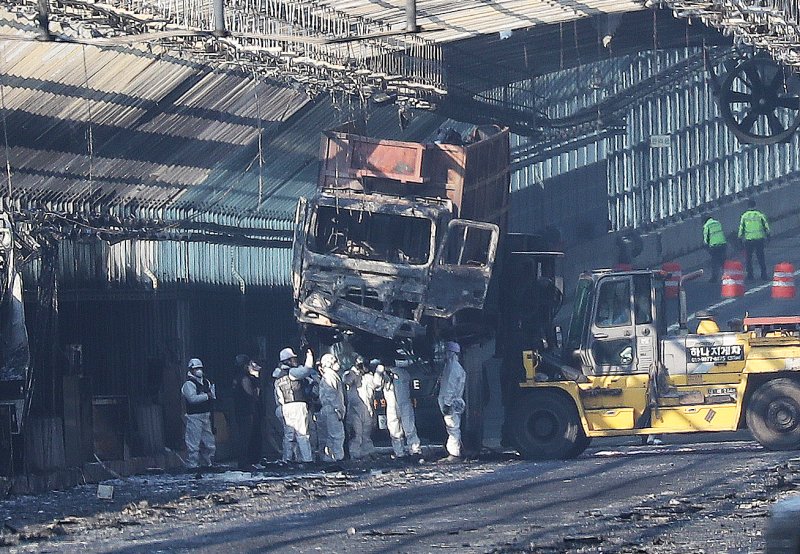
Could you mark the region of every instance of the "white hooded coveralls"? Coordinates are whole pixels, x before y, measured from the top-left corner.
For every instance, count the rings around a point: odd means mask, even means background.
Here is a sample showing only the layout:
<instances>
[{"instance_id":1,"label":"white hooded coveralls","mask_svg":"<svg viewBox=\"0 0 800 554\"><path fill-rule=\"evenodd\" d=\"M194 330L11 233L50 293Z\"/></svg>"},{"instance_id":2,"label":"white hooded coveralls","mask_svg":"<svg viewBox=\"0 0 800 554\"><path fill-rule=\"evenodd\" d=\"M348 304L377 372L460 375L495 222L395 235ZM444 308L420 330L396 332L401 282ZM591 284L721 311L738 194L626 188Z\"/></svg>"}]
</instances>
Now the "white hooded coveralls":
<instances>
[{"instance_id":1,"label":"white hooded coveralls","mask_svg":"<svg viewBox=\"0 0 800 554\"><path fill-rule=\"evenodd\" d=\"M211 413L207 411L201 413L185 414L185 443L187 454L186 465L190 468L199 468L201 460L203 466L211 466L216 449L215 439L212 428ZM181 389L181 393L187 406L200 404L215 399L207 393L202 391L203 384L209 389L211 385L208 380L203 379L204 383L200 383L198 379L190 371L187 375L188 379L184 383Z\"/></svg>"},{"instance_id":2,"label":"white hooded coveralls","mask_svg":"<svg viewBox=\"0 0 800 554\"><path fill-rule=\"evenodd\" d=\"M313 462L309 433L308 411L307 404L302 401L289 401L284 396L278 384L278 379L287 375L291 381L302 381L311 375L312 369L304 366L292 367L283 363L272 372L275 380L276 413L282 418L284 428L282 461L290 462L295 458L294 451L295 444L299 452L301 462Z\"/></svg>"},{"instance_id":3,"label":"white hooded coveralls","mask_svg":"<svg viewBox=\"0 0 800 554\"><path fill-rule=\"evenodd\" d=\"M448 352L443 372L441 376L440 389L438 397L438 403L443 415L448 436L446 447L449 455L460 457L462 445L461 438L461 416L465 407L463 396L466 380L466 372L459 362L456 353ZM450 406L450 414L445 414L445 406Z\"/></svg>"},{"instance_id":4,"label":"white hooded coveralls","mask_svg":"<svg viewBox=\"0 0 800 554\"><path fill-rule=\"evenodd\" d=\"M415 423L415 415L411 395L411 378L409 372L404 367L396 367L391 370L392 375L387 371L380 372L383 379L383 389L387 412L387 427L392 441L392 445L395 456L400 457L404 456L408 453L413 454L421 454L420 440L417 434Z\"/></svg>"},{"instance_id":5,"label":"white hooded coveralls","mask_svg":"<svg viewBox=\"0 0 800 554\"><path fill-rule=\"evenodd\" d=\"M317 417L317 422L321 452L324 461L341 461L344 457L344 422L346 410L345 405L344 386L341 378L333 367L321 366L321 376L319 384L319 394L322 407Z\"/></svg>"},{"instance_id":6,"label":"white hooded coveralls","mask_svg":"<svg viewBox=\"0 0 800 554\"><path fill-rule=\"evenodd\" d=\"M380 377L368 372L362 374L360 370L354 367L344 373L343 381L347 387L347 411L346 418L347 428L350 433L349 452L351 458L356 459L371 455L375 449L371 436L374 426L374 393L383 385Z\"/></svg>"}]
</instances>

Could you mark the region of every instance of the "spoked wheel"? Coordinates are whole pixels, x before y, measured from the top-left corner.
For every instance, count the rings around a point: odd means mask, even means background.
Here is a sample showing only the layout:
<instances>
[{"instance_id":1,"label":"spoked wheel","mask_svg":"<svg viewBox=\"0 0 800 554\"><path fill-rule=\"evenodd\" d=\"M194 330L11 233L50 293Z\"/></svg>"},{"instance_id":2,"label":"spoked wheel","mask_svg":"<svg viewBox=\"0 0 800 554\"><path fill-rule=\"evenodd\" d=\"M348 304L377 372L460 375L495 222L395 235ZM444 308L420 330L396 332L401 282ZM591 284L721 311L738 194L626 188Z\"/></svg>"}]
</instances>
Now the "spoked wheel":
<instances>
[{"instance_id":1,"label":"spoked wheel","mask_svg":"<svg viewBox=\"0 0 800 554\"><path fill-rule=\"evenodd\" d=\"M760 386L753 394L747 406L746 419L749 429L758 442L767 448L774 450L789 450L800 449L800 384L796 381L786 378L779 378L767 382Z\"/></svg>"},{"instance_id":2,"label":"spoked wheel","mask_svg":"<svg viewBox=\"0 0 800 554\"><path fill-rule=\"evenodd\" d=\"M767 57L759 56L739 62L725 77L720 92L720 109L723 117L736 137L743 143L758 144L768 144L788 141L800 125L800 78L790 70Z\"/></svg>"},{"instance_id":3,"label":"spoked wheel","mask_svg":"<svg viewBox=\"0 0 800 554\"><path fill-rule=\"evenodd\" d=\"M514 440L521 455L527 459L568 459L576 457L581 454L589 442L583 433L576 408L570 399L559 394L544 391L519 398L512 420Z\"/></svg>"}]
</instances>

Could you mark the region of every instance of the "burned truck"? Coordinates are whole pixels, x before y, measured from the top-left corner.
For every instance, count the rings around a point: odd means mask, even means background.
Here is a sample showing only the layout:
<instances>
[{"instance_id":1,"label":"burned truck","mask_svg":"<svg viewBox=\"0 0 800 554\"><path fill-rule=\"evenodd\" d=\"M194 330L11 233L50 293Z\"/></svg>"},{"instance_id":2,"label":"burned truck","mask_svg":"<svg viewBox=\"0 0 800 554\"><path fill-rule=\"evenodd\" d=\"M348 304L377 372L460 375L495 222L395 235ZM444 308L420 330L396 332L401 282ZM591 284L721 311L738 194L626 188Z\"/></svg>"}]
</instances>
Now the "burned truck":
<instances>
[{"instance_id":1,"label":"burned truck","mask_svg":"<svg viewBox=\"0 0 800 554\"><path fill-rule=\"evenodd\" d=\"M494 126L475 127L466 139L450 137L450 143L417 143L367 138L342 129L323 133L318 184L314 197L300 199L297 207L292 270L296 317L308 342L317 349L335 351L347 365L357 353L367 358L399 359L409 366L420 432L433 435L441 421L435 399L437 379L443 364L441 353L444 340L458 340L462 346L464 366L468 373L465 441L480 447L480 425L484 393L483 370L487 361L510 351L519 352L533 340L547 341L561 286L555 270L558 253L544 251L537 236L505 234L508 202L510 154L508 131ZM556 300L541 308L537 285L550 284L546 296ZM514 357L524 375L520 355ZM531 326L545 331L532 333Z\"/></svg>"}]
</instances>

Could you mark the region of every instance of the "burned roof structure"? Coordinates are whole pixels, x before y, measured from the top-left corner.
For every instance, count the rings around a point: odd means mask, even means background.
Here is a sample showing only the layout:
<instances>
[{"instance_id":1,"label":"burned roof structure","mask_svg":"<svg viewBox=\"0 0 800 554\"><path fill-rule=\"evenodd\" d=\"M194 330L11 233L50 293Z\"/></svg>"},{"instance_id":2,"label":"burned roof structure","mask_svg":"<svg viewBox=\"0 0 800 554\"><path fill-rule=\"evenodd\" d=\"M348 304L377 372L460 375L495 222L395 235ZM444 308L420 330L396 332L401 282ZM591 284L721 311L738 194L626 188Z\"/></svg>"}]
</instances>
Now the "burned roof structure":
<instances>
[{"instance_id":1,"label":"burned roof structure","mask_svg":"<svg viewBox=\"0 0 800 554\"><path fill-rule=\"evenodd\" d=\"M287 0L245 1L229 4L196 0L170 4L151 0L115 0L101 4L78 0L53 6L50 27L43 33L55 39L100 44L158 43L182 55L212 63L238 65L260 75L291 82L314 96L322 92L350 95L365 102L398 104L409 108L432 109L462 122L502 124L518 134L547 137L547 129L582 125L583 118L551 121L540 106L520 101L515 94L526 80L552 71L641 50L729 42L701 24L689 29L686 20L677 20L664 13L659 17L634 0L589 0L580 3L514 0L443 2L436 0L377 2L358 0L343 3L326 0L299 3Z\"/></svg>"}]
</instances>

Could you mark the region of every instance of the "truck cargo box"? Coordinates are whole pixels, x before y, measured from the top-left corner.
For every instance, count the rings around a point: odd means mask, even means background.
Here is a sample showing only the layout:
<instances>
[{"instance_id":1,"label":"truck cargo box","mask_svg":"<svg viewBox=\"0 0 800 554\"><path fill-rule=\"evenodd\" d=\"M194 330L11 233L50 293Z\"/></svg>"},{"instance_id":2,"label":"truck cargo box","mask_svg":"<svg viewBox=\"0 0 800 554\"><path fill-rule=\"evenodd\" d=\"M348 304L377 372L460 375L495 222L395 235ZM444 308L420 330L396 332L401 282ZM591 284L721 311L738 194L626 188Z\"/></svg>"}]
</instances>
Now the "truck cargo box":
<instances>
[{"instance_id":1,"label":"truck cargo box","mask_svg":"<svg viewBox=\"0 0 800 554\"><path fill-rule=\"evenodd\" d=\"M448 198L453 202L459 218L495 223L504 229L508 204L510 155L508 130L493 126L484 126L474 129L466 145L409 142L370 138L339 130L325 132L322 138L318 186L320 190L359 191L417 197Z\"/></svg>"}]
</instances>

